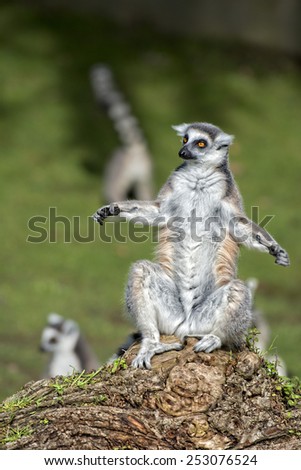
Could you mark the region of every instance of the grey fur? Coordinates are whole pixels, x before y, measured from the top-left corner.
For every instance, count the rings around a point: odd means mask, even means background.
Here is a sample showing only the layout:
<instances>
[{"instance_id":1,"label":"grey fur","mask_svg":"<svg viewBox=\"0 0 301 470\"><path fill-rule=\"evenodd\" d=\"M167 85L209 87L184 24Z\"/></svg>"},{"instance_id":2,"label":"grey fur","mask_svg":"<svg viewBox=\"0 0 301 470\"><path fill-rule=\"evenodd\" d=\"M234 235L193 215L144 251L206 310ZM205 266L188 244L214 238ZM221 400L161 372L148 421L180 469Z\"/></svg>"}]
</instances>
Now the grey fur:
<instances>
[{"instance_id":1,"label":"grey fur","mask_svg":"<svg viewBox=\"0 0 301 470\"><path fill-rule=\"evenodd\" d=\"M100 64L93 67L91 73L91 80L92 86L97 102L105 107L109 116L112 120L121 142L122 146L113 153L105 171L104 180L104 196L108 201L124 199L128 197L133 193L136 198L143 200L148 200L153 196L152 183L152 158L146 141L136 119L132 114L131 108L123 96L118 90L114 82L113 76L110 68L105 65Z\"/></svg>"},{"instance_id":2,"label":"grey fur","mask_svg":"<svg viewBox=\"0 0 301 470\"><path fill-rule=\"evenodd\" d=\"M184 139L178 155L186 161L169 178L154 201L122 201L100 208L92 217L101 224L107 216L118 214L130 221L141 216L148 224L160 226L160 238L158 246L156 263L145 260L136 262L131 268L126 293L126 304L129 315L142 335L141 348L132 365L136 367L151 367L151 358L156 354L173 349L180 349L186 336L193 336L199 338L194 350L210 352L219 347L240 348L244 344L246 332L252 321L250 290L236 275L238 252L241 244L267 252L276 257L276 263L287 266L289 262L288 255L266 231L247 218L244 212L240 194L228 165L228 151L233 138L212 124L204 123L175 125L175 129ZM182 342L170 344L160 343L160 334L176 335ZM181 233L170 228L170 220L178 220L181 224ZM193 234L191 216L199 217L197 234Z\"/></svg>"},{"instance_id":3,"label":"grey fur","mask_svg":"<svg viewBox=\"0 0 301 470\"><path fill-rule=\"evenodd\" d=\"M69 375L75 372L80 372L84 370L89 372L98 368L99 364L95 356L91 350L86 340L80 331L78 324L72 320L64 318L56 313L50 313L48 316L48 322L42 333L40 347L42 351L50 353L50 359L44 377L50 378L59 375Z\"/></svg>"}]
</instances>

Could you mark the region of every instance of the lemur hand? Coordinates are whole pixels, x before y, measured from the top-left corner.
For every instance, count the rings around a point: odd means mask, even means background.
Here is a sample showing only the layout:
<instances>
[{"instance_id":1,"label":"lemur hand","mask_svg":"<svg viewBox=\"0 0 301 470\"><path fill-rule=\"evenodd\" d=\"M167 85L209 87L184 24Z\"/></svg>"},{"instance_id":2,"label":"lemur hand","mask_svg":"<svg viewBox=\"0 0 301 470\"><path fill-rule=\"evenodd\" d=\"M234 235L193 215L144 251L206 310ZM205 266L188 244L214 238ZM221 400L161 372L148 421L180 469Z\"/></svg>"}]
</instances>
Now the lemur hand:
<instances>
[{"instance_id":1,"label":"lemur hand","mask_svg":"<svg viewBox=\"0 0 301 470\"><path fill-rule=\"evenodd\" d=\"M288 254L284 249L279 246L281 245L272 245L269 249L269 253L272 255L276 257L275 263L284 266L289 266L290 264L290 262Z\"/></svg>"},{"instance_id":2,"label":"lemur hand","mask_svg":"<svg viewBox=\"0 0 301 470\"><path fill-rule=\"evenodd\" d=\"M110 204L112 205L107 205L102 207L95 212L92 217L97 222L101 225L103 225L104 220L108 217L117 215L120 213L120 209L117 204Z\"/></svg>"}]
</instances>

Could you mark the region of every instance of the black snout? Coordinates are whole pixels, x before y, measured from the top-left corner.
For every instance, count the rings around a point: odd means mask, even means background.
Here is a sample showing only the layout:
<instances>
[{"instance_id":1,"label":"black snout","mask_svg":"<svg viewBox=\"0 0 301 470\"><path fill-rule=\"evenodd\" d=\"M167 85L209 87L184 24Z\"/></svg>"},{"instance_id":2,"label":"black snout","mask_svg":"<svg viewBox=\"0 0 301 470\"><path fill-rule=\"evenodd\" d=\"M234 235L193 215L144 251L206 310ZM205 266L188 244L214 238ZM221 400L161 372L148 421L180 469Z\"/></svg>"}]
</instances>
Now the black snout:
<instances>
[{"instance_id":1,"label":"black snout","mask_svg":"<svg viewBox=\"0 0 301 470\"><path fill-rule=\"evenodd\" d=\"M178 155L183 159L187 160L191 159L195 159L195 158L187 148L188 147L182 147L179 152Z\"/></svg>"}]
</instances>

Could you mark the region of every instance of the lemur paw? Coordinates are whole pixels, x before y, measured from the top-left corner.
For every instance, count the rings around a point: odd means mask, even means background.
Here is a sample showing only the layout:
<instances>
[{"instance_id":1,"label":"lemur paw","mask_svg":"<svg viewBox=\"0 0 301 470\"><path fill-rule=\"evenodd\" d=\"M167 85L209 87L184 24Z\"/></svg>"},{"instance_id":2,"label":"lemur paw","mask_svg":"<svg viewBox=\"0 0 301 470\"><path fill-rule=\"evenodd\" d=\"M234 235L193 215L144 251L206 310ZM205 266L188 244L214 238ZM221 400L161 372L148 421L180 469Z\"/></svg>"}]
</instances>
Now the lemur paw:
<instances>
[{"instance_id":1,"label":"lemur paw","mask_svg":"<svg viewBox=\"0 0 301 470\"><path fill-rule=\"evenodd\" d=\"M138 354L134 360L133 360L131 365L136 368L144 368L151 369L151 360L153 356L157 354L161 354L168 351L175 350L180 350L184 348L183 344L179 343L163 344L165 343L155 343L155 344L148 346L148 348L142 346Z\"/></svg>"},{"instance_id":2,"label":"lemur paw","mask_svg":"<svg viewBox=\"0 0 301 470\"><path fill-rule=\"evenodd\" d=\"M209 335L204 335L201 340L197 342L193 348L195 352L199 352L202 351L206 353L209 353L217 349L221 348L222 343L220 338L218 336L211 334L207 334Z\"/></svg>"},{"instance_id":3,"label":"lemur paw","mask_svg":"<svg viewBox=\"0 0 301 470\"><path fill-rule=\"evenodd\" d=\"M117 215L120 213L120 209L117 204L112 204L110 205L104 206L97 210L92 216L93 219L101 225L103 225L104 220L108 217Z\"/></svg>"},{"instance_id":4,"label":"lemur paw","mask_svg":"<svg viewBox=\"0 0 301 470\"><path fill-rule=\"evenodd\" d=\"M279 253L278 253L276 258L275 263L282 266L289 266L290 264L290 260L288 254L285 250L281 249Z\"/></svg>"},{"instance_id":5,"label":"lemur paw","mask_svg":"<svg viewBox=\"0 0 301 470\"><path fill-rule=\"evenodd\" d=\"M289 266L290 264L290 260L287 252L282 248L278 245L273 245L269 250L270 254L276 257L275 263L282 266Z\"/></svg>"},{"instance_id":6,"label":"lemur paw","mask_svg":"<svg viewBox=\"0 0 301 470\"><path fill-rule=\"evenodd\" d=\"M140 353L138 354L135 359L131 362L132 367L137 368L141 368L141 369L145 368L147 369L151 369L151 360L154 354L153 354L150 352L142 354L143 353Z\"/></svg>"}]
</instances>

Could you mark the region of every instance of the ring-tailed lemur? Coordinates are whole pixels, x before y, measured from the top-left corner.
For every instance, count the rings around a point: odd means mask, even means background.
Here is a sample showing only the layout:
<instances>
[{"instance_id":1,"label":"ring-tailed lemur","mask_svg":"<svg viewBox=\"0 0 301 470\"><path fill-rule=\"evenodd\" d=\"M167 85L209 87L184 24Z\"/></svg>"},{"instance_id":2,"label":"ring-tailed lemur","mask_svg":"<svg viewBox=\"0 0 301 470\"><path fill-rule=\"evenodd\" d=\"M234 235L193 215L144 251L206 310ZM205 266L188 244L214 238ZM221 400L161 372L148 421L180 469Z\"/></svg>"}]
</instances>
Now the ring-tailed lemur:
<instances>
[{"instance_id":1,"label":"ring-tailed lemur","mask_svg":"<svg viewBox=\"0 0 301 470\"><path fill-rule=\"evenodd\" d=\"M259 331L258 337L258 341L255 346L260 350L268 361L275 363L277 371L280 376L287 376L288 374L286 365L284 361L278 354L274 354L268 351L271 346L271 330L265 317L262 311L256 308L254 299L255 297L255 293L258 287L258 280L254 278L248 278L246 281L246 285L248 286L251 292L252 298L252 316L253 318L252 323L255 328Z\"/></svg>"},{"instance_id":2,"label":"ring-tailed lemur","mask_svg":"<svg viewBox=\"0 0 301 470\"><path fill-rule=\"evenodd\" d=\"M98 362L80 331L78 324L72 320L64 318L56 313L50 313L48 316L48 322L42 333L41 337L40 350L51 353L50 360L44 377L50 378L59 375L69 375L75 372L80 372L84 370L87 372L97 369L99 366Z\"/></svg>"},{"instance_id":3,"label":"ring-tailed lemur","mask_svg":"<svg viewBox=\"0 0 301 470\"><path fill-rule=\"evenodd\" d=\"M276 258L276 263L285 266L289 265L288 255L268 233L245 215L240 194L228 165L228 154L233 138L214 125L206 123L180 124L174 128L184 141L178 154L185 162L173 172L154 201L119 201L101 208L92 216L101 225L106 217L116 215L132 220L137 217L160 227L156 264L146 260L136 262L131 268L126 293L126 304L129 315L142 335L141 349L132 364L136 367L151 367L151 358L156 354L173 349L178 350L182 348L182 343L165 344L160 342L160 334L175 335L183 341L187 335L199 338L194 350L210 352L224 345L230 348L239 348L244 344L246 332L252 321L250 289L236 277L238 252L241 244L267 252Z\"/></svg>"},{"instance_id":4,"label":"ring-tailed lemur","mask_svg":"<svg viewBox=\"0 0 301 470\"><path fill-rule=\"evenodd\" d=\"M125 100L122 94L118 91L114 82L111 70L106 65L97 65L92 68L91 75L91 79L92 85L97 102L105 107L109 115L113 122L120 139L122 146L113 153L107 166L104 177L104 195L107 201L125 199L133 196L141 200L148 200L153 197L152 190L152 159L146 141L135 117L133 116L129 105Z\"/></svg>"}]
</instances>

